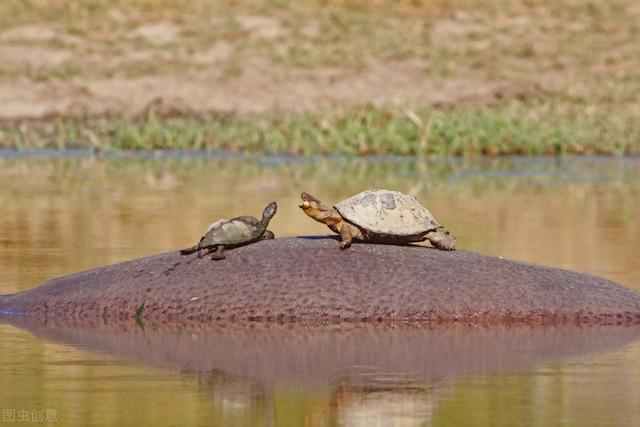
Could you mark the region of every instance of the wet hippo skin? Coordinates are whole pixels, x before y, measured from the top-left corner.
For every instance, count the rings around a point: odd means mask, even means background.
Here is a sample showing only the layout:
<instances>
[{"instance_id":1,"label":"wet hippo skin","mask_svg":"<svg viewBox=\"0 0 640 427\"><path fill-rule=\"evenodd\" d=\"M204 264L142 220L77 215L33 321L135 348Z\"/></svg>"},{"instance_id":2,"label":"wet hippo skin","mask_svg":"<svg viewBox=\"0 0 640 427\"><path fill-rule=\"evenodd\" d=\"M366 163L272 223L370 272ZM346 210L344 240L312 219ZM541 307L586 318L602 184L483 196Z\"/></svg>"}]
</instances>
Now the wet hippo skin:
<instances>
[{"instance_id":1,"label":"wet hippo skin","mask_svg":"<svg viewBox=\"0 0 640 427\"><path fill-rule=\"evenodd\" d=\"M160 254L91 270L52 280L35 289L0 297L0 312L4 315L18 314L104 321L133 319L138 305L145 303L144 322L244 324L263 323L330 324L343 323L425 324L452 323L475 324L552 324L556 323L605 324L640 324L640 293L604 279L563 270L510 261L463 251L441 251L427 247L357 244L342 252L334 236L275 239L256 243L229 251L225 260L218 261L172 252Z\"/></svg>"}]
</instances>

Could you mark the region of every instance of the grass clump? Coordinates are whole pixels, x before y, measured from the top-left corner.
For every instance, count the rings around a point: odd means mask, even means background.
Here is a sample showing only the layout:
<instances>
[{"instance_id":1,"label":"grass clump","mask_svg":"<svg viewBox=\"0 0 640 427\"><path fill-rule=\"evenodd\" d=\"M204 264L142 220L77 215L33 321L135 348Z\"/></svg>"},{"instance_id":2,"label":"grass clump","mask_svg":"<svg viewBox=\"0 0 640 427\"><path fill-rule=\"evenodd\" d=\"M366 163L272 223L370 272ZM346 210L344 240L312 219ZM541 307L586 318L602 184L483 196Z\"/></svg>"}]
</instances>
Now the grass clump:
<instances>
[{"instance_id":1,"label":"grass clump","mask_svg":"<svg viewBox=\"0 0 640 427\"><path fill-rule=\"evenodd\" d=\"M279 116L249 115L177 115L165 118L151 112L137 119L117 117L84 118L62 118L46 122L0 123L0 146L6 149L52 149L91 148L99 150L222 150L239 152L308 155L389 155L410 156L539 155L584 154L629 155L640 153L640 131L633 113L610 116L606 112L586 114L580 109L558 111L547 104L514 102L490 107L463 107L446 110L431 109L397 110L366 106L309 113L292 113Z\"/></svg>"}]
</instances>

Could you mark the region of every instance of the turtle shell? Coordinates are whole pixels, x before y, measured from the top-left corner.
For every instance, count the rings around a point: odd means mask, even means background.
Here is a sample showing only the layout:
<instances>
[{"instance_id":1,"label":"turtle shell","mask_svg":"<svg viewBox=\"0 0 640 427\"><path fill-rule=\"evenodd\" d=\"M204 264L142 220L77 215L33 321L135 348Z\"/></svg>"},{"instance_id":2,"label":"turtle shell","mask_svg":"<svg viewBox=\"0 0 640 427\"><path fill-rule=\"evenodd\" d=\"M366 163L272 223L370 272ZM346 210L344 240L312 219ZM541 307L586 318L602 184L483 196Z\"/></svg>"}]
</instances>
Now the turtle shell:
<instances>
[{"instance_id":1,"label":"turtle shell","mask_svg":"<svg viewBox=\"0 0 640 427\"><path fill-rule=\"evenodd\" d=\"M396 191L380 189L376 190L368 190L360 193L339 203L335 207L343 218L355 225L370 232L378 234L394 236L408 236L419 235L442 227L428 210L415 198Z\"/></svg>"},{"instance_id":2,"label":"turtle shell","mask_svg":"<svg viewBox=\"0 0 640 427\"><path fill-rule=\"evenodd\" d=\"M256 218L247 216L234 218L230 220L220 220L210 225L206 233L202 238L199 244L200 247L204 247L218 244L233 245L238 245L252 242L261 238L257 233L256 225L259 221Z\"/></svg>"}]
</instances>

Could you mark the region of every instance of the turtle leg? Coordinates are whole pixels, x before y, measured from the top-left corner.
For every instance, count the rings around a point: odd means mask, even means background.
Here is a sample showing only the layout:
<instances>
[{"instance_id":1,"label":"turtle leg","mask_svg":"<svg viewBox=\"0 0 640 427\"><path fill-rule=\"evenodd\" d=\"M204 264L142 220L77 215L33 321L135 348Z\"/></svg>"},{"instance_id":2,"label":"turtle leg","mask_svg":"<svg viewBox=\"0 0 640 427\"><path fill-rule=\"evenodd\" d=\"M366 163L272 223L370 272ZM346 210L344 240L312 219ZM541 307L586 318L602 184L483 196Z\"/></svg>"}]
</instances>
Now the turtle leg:
<instances>
[{"instance_id":1,"label":"turtle leg","mask_svg":"<svg viewBox=\"0 0 640 427\"><path fill-rule=\"evenodd\" d=\"M438 249L443 250L454 250L456 243L456 238L447 231L437 230L436 231L432 231L426 234L426 239L428 239L432 245Z\"/></svg>"},{"instance_id":2,"label":"turtle leg","mask_svg":"<svg viewBox=\"0 0 640 427\"><path fill-rule=\"evenodd\" d=\"M274 239L275 237L274 233L269 230L265 230L265 231L261 237L262 240Z\"/></svg>"},{"instance_id":3,"label":"turtle leg","mask_svg":"<svg viewBox=\"0 0 640 427\"><path fill-rule=\"evenodd\" d=\"M224 245L217 245L213 251L211 253L211 259L216 260L221 260L225 258L224 251Z\"/></svg>"},{"instance_id":4,"label":"turtle leg","mask_svg":"<svg viewBox=\"0 0 640 427\"><path fill-rule=\"evenodd\" d=\"M197 256L198 258L202 258L208 253L208 249L206 248L198 248L197 251Z\"/></svg>"},{"instance_id":5,"label":"turtle leg","mask_svg":"<svg viewBox=\"0 0 640 427\"><path fill-rule=\"evenodd\" d=\"M351 225L344 223L340 229L340 233L341 239L340 244L340 248L343 249L349 248L351 246L352 240L355 237Z\"/></svg>"}]
</instances>

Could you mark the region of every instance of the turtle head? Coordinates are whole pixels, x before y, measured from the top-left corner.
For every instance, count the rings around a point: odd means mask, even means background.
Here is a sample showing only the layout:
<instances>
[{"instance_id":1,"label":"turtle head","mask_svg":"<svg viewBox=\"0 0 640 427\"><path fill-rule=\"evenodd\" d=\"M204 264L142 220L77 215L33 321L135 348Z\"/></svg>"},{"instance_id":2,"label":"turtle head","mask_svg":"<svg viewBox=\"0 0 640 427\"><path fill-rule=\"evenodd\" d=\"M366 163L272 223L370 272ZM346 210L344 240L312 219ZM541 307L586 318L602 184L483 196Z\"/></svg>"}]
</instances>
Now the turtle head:
<instances>
[{"instance_id":1,"label":"turtle head","mask_svg":"<svg viewBox=\"0 0 640 427\"><path fill-rule=\"evenodd\" d=\"M277 210L277 206L276 202L270 202L265 208L263 212L263 216L262 217L264 222L268 223L275 214L276 214Z\"/></svg>"},{"instance_id":2,"label":"turtle head","mask_svg":"<svg viewBox=\"0 0 640 427\"><path fill-rule=\"evenodd\" d=\"M302 192L301 195L302 203L298 206L302 209L306 211L308 209L319 209L322 204L322 202L316 198L309 194L305 192Z\"/></svg>"},{"instance_id":3,"label":"turtle head","mask_svg":"<svg viewBox=\"0 0 640 427\"><path fill-rule=\"evenodd\" d=\"M304 212L306 214L317 221L325 224L331 227L331 224L334 224L342 219L339 213L334 208L326 206L318 199L303 191L301 195L302 202L299 206Z\"/></svg>"}]
</instances>

